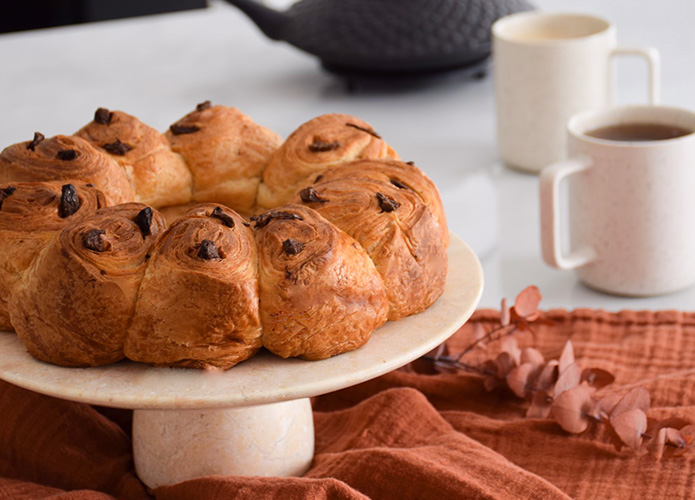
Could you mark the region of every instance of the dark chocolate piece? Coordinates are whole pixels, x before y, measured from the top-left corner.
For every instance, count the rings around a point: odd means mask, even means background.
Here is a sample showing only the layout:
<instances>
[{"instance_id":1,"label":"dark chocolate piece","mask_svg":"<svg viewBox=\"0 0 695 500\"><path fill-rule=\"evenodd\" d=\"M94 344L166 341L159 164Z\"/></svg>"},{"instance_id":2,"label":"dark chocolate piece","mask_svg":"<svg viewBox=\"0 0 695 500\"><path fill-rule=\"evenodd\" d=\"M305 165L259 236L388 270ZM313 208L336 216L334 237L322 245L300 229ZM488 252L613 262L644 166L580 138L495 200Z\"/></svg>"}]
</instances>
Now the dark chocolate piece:
<instances>
[{"instance_id":1,"label":"dark chocolate piece","mask_svg":"<svg viewBox=\"0 0 695 500\"><path fill-rule=\"evenodd\" d=\"M391 183L400 189L409 189L409 187L405 184L399 180L394 178L391 178L390 181Z\"/></svg>"},{"instance_id":2,"label":"dark chocolate piece","mask_svg":"<svg viewBox=\"0 0 695 500\"><path fill-rule=\"evenodd\" d=\"M40 144L45 138L45 136L39 132L35 132L34 135L33 140L27 145L27 149L30 149L31 151L35 151L36 146Z\"/></svg>"},{"instance_id":3,"label":"dark chocolate piece","mask_svg":"<svg viewBox=\"0 0 695 500\"><path fill-rule=\"evenodd\" d=\"M117 138L115 142L110 143L102 145L103 149L112 154L122 156L134 148L127 144L122 142Z\"/></svg>"},{"instance_id":4,"label":"dark chocolate piece","mask_svg":"<svg viewBox=\"0 0 695 500\"><path fill-rule=\"evenodd\" d=\"M207 100L203 102L196 105L196 111L201 112L208 109L212 107L212 104L210 100Z\"/></svg>"},{"instance_id":5,"label":"dark chocolate piece","mask_svg":"<svg viewBox=\"0 0 695 500\"><path fill-rule=\"evenodd\" d=\"M316 140L307 147L312 152L325 152L334 150L340 147L340 142L332 142L330 143L318 140Z\"/></svg>"},{"instance_id":6,"label":"dark chocolate piece","mask_svg":"<svg viewBox=\"0 0 695 500\"><path fill-rule=\"evenodd\" d=\"M376 195L382 212L391 212L397 209L400 205L398 202L387 196L377 191Z\"/></svg>"},{"instance_id":7,"label":"dark chocolate piece","mask_svg":"<svg viewBox=\"0 0 695 500\"><path fill-rule=\"evenodd\" d=\"M210 214L210 217L216 218L220 220L226 227L233 228L235 225L233 218L223 211L221 207L217 206Z\"/></svg>"},{"instance_id":8,"label":"dark chocolate piece","mask_svg":"<svg viewBox=\"0 0 695 500\"><path fill-rule=\"evenodd\" d=\"M193 125L182 125L177 123L170 126L170 131L175 135L180 135L194 133L200 130L199 126Z\"/></svg>"},{"instance_id":9,"label":"dark chocolate piece","mask_svg":"<svg viewBox=\"0 0 695 500\"><path fill-rule=\"evenodd\" d=\"M204 239L201 243L198 253L199 257L205 260L219 259L220 257L219 251L213 241L206 239Z\"/></svg>"},{"instance_id":10,"label":"dark chocolate piece","mask_svg":"<svg viewBox=\"0 0 695 500\"><path fill-rule=\"evenodd\" d=\"M2 208L2 204L3 200L13 194L16 190L17 189L13 186L9 186L3 189L0 189L0 209Z\"/></svg>"},{"instance_id":11,"label":"dark chocolate piece","mask_svg":"<svg viewBox=\"0 0 695 500\"><path fill-rule=\"evenodd\" d=\"M289 212L277 211L269 211L257 216L251 217L251 221L255 222L255 227L256 229L264 227L274 219L283 220L304 220L301 216Z\"/></svg>"},{"instance_id":12,"label":"dark chocolate piece","mask_svg":"<svg viewBox=\"0 0 695 500\"><path fill-rule=\"evenodd\" d=\"M64 150L59 150L56 155L56 158L63 161L72 161L76 159L79 155L79 154L76 150L72 149L66 149Z\"/></svg>"},{"instance_id":13,"label":"dark chocolate piece","mask_svg":"<svg viewBox=\"0 0 695 500\"><path fill-rule=\"evenodd\" d=\"M414 161L410 161L406 162L406 164L413 166L414 166Z\"/></svg>"},{"instance_id":14,"label":"dark chocolate piece","mask_svg":"<svg viewBox=\"0 0 695 500\"><path fill-rule=\"evenodd\" d=\"M105 230L93 229L84 234L82 241L85 248L98 252L103 252L107 249L104 241L102 237L105 233Z\"/></svg>"},{"instance_id":15,"label":"dark chocolate piece","mask_svg":"<svg viewBox=\"0 0 695 500\"><path fill-rule=\"evenodd\" d=\"M368 133L376 138L381 139L381 136L373 130L351 123L346 123L346 126L352 127L364 132Z\"/></svg>"},{"instance_id":16,"label":"dark chocolate piece","mask_svg":"<svg viewBox=\"0 0 695 500\"><path fill-rule=\"evenodd\" d=\"M291 239L287 239L282 242L284 252L287 255L295 255L301 252L305 248L305 244L297 240Z\"/></svg>"},{"instance_id":17,"label":"dark chocolate piece","mask_svg":"<svg viewBox=\"0 0 695 500\"><path fill-rule=\"evenodd\" d=\"M71 184L62 185L62 189L58 213L59 217L64 218L71 216L78 211L81 205L75 186Z\"/></svg>"},{"instance_id":18,"label":"dark chocolate piece","mask_svg":"<svg viewBox=\"0 0 695 500\"><path fill-rule=\"evenodd\" d=\"M149 207L145 207L135 217L134 221L138 226L142 234L143 239L144 239L151 234L151 225L153 214L153 210Z\"/></svg>"},{"instance_id":19,"label":"dark chocolate piece","mask_svg":"<svg viewBox=\"0 0 695 500\"><path fill-rule=\"evenodd\" d=\"M95 113L94 117L94 121L97 123L107 125L111 122L113 115L114 114L105 108L98 108Z\"/></svg>"},{"instance_id":20,"label":"dark chocolate piece","mask_svg":"<svg viewBox=\"0 0 695 500\"><path fill-rule=\"evenodd\" d=\"M318 175L314 181L314 183L320 182L323 177L324 177L323 174L319 174L321 175Z\"/></svg>"},{"instance_id":21,"label":"dark chocolate piece","mask_svg":"<svg viewBox=\"0 0 695 500\"><path fill-rule=\"evenodd\" d=\"M325 203L329 201L329 199L321 198L316 190L312 187L303 188L299 193L301 200L306 203Z\"/></svg>"}]
</instances>

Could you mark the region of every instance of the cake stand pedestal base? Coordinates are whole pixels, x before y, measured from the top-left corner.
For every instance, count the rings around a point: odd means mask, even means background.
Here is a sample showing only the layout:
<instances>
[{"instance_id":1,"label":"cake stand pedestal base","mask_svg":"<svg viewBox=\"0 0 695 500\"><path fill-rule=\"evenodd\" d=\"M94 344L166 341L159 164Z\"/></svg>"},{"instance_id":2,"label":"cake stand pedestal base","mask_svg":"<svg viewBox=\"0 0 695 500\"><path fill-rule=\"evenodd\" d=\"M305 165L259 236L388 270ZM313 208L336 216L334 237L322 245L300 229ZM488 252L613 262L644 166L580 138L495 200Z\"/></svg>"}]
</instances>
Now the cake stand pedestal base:
<instances>
[{"instance_id":1,"label":"cake stand pedestal base","mask_svg":"<svg viewBox=\"0 0 695 500\"><path fill-rule=\"evenodd\" d=\"M223 409L195 410L135 410L133 418L133 449L136 471L141 480L150 488L173 484L190 479L211 475L262 476L301 476L310 466L314 451L314 437L312 409L308 397L294 400L261 405Z\"/></svg>"}]
</instances>

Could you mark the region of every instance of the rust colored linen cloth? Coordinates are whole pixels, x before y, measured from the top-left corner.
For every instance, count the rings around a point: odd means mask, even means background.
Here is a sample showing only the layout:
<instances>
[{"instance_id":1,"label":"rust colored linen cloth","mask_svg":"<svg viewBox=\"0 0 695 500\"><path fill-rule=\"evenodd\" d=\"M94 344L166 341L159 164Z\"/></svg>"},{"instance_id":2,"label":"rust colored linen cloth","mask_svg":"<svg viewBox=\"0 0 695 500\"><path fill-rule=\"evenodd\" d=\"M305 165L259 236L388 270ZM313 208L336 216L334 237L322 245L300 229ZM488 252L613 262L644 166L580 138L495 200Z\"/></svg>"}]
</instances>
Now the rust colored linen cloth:
<instances>
[{"instance_id":1,"label":"rust colored linen cloth","mask_svg":"<svg viewBox=\"0 0 695 500\"><path fill-rule=\"evenodd\" d=\"M130 411L99 408L42 396L0 381L0 499L102 500L115 498L172 500L193 499L458 499L695 498L695 456L655 460L650 455L639 456L627 449L617 453L601 426L580 435L569 435L551 421L523 418L527 404L504 389L485 392L481 378L469 373L426 375L398 369L377 379L313 399L317 455L303 478L206 477L148 491L134 474L130 441ZM555 324L535 326L535 340L523 333L519 343L536 345L549 359L558 357L567 338L572 340L579 365L610 370L617 381L602 392L623 392L642 384L652 395L651 417L678 416L695 422L695 314L672 311L611 313L593 310L555 310L545 313ZM454 352L471 342L474 322L490 328L500 319L497 311L481 310L448 342Z\"/></svg>"}]
</instances>

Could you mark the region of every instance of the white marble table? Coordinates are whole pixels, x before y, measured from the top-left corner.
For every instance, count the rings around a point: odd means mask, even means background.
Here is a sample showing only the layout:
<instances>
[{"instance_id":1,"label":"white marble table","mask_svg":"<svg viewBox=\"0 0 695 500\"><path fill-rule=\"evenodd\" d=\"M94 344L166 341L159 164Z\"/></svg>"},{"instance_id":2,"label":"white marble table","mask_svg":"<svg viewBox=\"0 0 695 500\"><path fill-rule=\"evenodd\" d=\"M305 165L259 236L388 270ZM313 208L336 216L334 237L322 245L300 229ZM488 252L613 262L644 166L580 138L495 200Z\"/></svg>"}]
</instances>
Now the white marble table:
<instances>
[{"instance_id":1,"label":"white marble table","mask_svg":"<svg viewBox=\"0 0 695 500\"><path fill-rule=\"evenodd\" d=\"M543 307L624 309L695 309L695 287L675 295L645 299L616 298L595 292L579 284L573 273L549 269L540 258L536 177L511 171L500 165L495 145L492 79L468 80L457 78L416 91L388 91L366 90L351 96L338 80L322 71L314 59L282 43L269 42L241 13L222 3L214 2L205 10L0 36L0 146L30 138L36 129L46 134L71 133L90 120L95 109L100 106L127 111L162 130L204 99L241 108L255 120L285 135L307 119L325 112L347 112L369 121L406 160L413 160L433 178L441 190L452 230L466 240L481 258L487 280L481 307L496 307L502 297L513 298L525 285L538 284L544 296ZM661 50L663 71L663 103L695 109L695 3L689 0L587 0L580 3L567 0L535 0L536 5L552 10L583 11L607 17L617 24L620 43L652 45ZM629 60L618 62L618 103L643 102L646 97L643 61Z\"/></svg>"}]
</instances>

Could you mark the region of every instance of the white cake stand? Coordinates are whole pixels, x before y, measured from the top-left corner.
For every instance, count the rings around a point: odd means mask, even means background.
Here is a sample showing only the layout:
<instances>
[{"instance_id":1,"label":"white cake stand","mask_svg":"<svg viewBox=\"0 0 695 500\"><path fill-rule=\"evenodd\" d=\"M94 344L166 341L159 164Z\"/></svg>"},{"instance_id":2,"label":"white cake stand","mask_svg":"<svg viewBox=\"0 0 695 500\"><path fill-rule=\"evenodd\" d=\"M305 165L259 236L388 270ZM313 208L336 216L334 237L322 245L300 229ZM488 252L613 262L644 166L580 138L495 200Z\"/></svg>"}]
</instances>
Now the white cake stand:
<instances>
[{"instance_id":1,"label":"white cake stand","mask_svg":"<svg viewBox=\"0 0 695 500\"><path fill-rule=\"evenodd\" d=\"M366 381L402 366L431 350L452 335L472 314L481 296L483 285L482 269L476 256L466 244L453 235L449 252L449 270L445 291L438 301L425 312L386 324L374 332L368 343L357 350L320 361L282 359L264 352L226 372L151 367L126 361L103 367L78 369L60 367L37 361L29 355L15 334L0 331L0 379L36 392L68 400L111 407L133 409L133 448L136 470L142 481L151 488L209 475L282 476L301 475L310 467L314 451L314 432L310 398Z\"/></svg>"}]
</instances>

